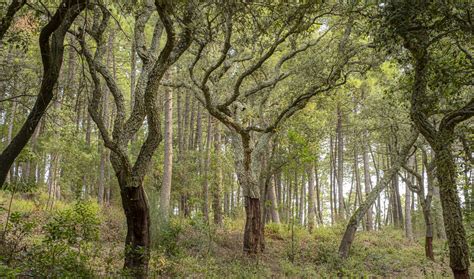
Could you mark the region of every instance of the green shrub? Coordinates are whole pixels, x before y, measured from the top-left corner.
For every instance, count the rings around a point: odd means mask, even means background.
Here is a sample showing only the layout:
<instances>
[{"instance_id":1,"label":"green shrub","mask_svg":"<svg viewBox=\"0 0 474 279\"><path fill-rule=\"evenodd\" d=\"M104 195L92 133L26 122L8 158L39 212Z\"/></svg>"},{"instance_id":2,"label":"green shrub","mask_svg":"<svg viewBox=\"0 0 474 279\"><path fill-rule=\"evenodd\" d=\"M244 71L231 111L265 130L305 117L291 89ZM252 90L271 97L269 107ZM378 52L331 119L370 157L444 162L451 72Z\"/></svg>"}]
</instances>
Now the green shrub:
<instances>
[{"instance_id":1,"label":"green shrub","mask_svg":"<svg viewBox=\"0 0 474 279\"><path fill-rule=\"evenodd\" d=\"M28 257L28 262L24 269L27 270L28 274L35 278L93 278L93 273L88 266L87 260L88 256L87 253L81 253L70 246L63 242L52 242L50 243L44 242L39 245L37 245L32 248Z\"/></svg>"},{"instance_id":2,"label":"green shrub","mask_svg":"<svg viewBox=\"0 0 474 279\"><path fill-rule=\"evenodd\" d=\"M20 261L23 255L27 248L27 238L31 233L35 227L35 223L28 220L28 215L24 213L16 212L12 212L10 216L9 222L6 228L2 233L0 239L0 261L8 265L13 265L17 262Z\"/></svg>"},{"instance_id":3,"label":"green shrub","mask_svg":"<svg viewBox=\"0 0 474 279\"><path fill-rule=\"evenodd\" d=\"M172 257L176 257L181 254L182 250L178 243L179 236L183 229L182 225L178 219L173 218L167 222L162 222L157 231L154 238L153 238L155 242L154 245L157 249L159 251L167 256Z\"/></svg>"},{"instance_id":4,"label":"green shrub","mask_svg":"<svg viewBox=\"0 0 474 279\"><path fill-rule=\"evenodd\" d=\"M74 204L73 208L60 211L53 218L50 222L48 222L44 228L46 232L46 242L65 241L70 245L79 245L84 241L96 241L99 237L99 229L100 221L98 217L98 208L92 202L81 202Z\"/></svg>"},{"instance_id":5,"label":"green shrub","mask_svg":"<svg viewBox=\"0 0 474 279\"><path fill-rule=\"evenodd\" d=\"M60 211L43 227L46 234L42 242L31 249L28 257L29 261L25 268L34 277L40 277L55 278L60 277L89 278L94 275L86 262L95 256L95 251L92 247L91 242L99 240L99 229L100 221L97 216L98 210L97 206L93 203L80 201L76 203L72 208Z\"/></svg>"}]
</instances>

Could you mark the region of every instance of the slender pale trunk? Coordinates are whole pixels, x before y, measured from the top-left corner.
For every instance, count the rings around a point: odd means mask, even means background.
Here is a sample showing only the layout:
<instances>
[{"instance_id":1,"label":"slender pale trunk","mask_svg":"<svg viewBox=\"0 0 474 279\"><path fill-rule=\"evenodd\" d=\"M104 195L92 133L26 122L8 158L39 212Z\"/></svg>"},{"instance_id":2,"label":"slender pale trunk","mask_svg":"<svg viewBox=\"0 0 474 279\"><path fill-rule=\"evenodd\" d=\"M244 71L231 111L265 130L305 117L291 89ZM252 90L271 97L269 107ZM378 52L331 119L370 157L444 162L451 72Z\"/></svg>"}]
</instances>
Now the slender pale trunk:
<instances>
[{"instance_id":1,"label":"slender pale trunk","mask_svg":"<svg viewBox=\"0 0 474 279\"><path fill-rule=\"evenodd\" d=\"M270 208L272 220L272 222L279 224L280 222L280 217L278 209L278 204L277 197L275 189L276 184L271 182L273 181L274 183L275 179L271 180L270 179L269 187L270 185L269 194L269 199L271 204Z\"/></svg>"},{"instance_id":2,"label":"slender pale trunk","mask_svg":"<svg viewBox=\"0 0 474 279\"><path fill-rule=\"evenodd\" d=\"M365 137L366 141L364 144L363 160L364 176L364 180L365 198L367 197L371 190L372 185L369 166L368 147L369 144L368 139L367 132ZM373 214L372 207L370 207L367 213L366 220L366 228L368 231L373 230Z\"/></svg>"},{"instance_id":3,"label":"slender pale trunk","mask_svg":"<svg viewBox=\"0 0 474 279\"><path fill-rule=\"evenodd\" d=\"M212 136L212 129L211 116L209 113L207 124L207 134L205 150L204 167L203 175L202 194L202 212L205 219L208 220L209 218L209 172L211 155L210 152ZM196 141L200 146L200 136L197 132ZM198 131L201 131L200 125L200 121L198 121ZM202 118L201 117L201 110L199 110L198 119Z\"/></svg>"},{"instance_id":4,"label":"slender pale trunk","mask_svg":"<svg viewBox=\"0 0 474 279\"><path fill-rule=\"evenodd\" d=\"M330 199L330 209L331 225L333 225L335 220L334 216L335 214L335 207L333 206L335 198L334 199L334 194L335 194L333 190L334 188L334 173L335 175L334 168L334 159L333 152L334 146L333 141L333 137L331 134L330 139L330 158L329 162L330 166L330 181L329 185Z\"/></svg>"},{"instance_id":5,"label":"slender pale trunk","mask_svg":"<svg viewBox=\"0 0 474 279\"><path fill-rule=\"evenodd\" d=\"M173 125L172 121L173 111L172 92L170 88L165 89L165 98L164 102L165 116L164 127L165 131L164 136L164 155L163 176L163 180L160 195L160 214L164 221L168 220L170 212L170 203L171 189L172 177L173 145L172 141L173 137ZM168 76L169 79L169 73Z\"/></svg>"},{"instance_id":6,"label":"slender pale trunk","mask_svg":"<svg viewBox=\"0 0 474 279\"><path fill-rule=\"evenodd\" d=\"M314 226L315 212L315 205L314 184L314 166L311 164L306 170L308 178L308 229L311 234Z\"/></svg>"},{"instance_id":7,"label":"slender pale trunk","mask_svg":"<svg viewBox=\"0 0 474 279\"><path fill-rule=\"evenodd\" d=\"M411 196L411 191L408 186L407 188L406 186L405 201L405 235L407 239L412 240L413 238L413 232L411 216L411 200L412 194Z\"/></svg>"},{"instance_id":8,"label":"slender pale trunk","mask_svg":"<svg viewBox=\"0 0 474 279\"><path fill-rule=\"evenodd\" d=\"M361 195L361 181L359 169L358 151L356 146L354 146L354 168L355 188L355 194L356 192L354 206L356 209L356 204L362 204ZM367 224L363 223L363 228L366 229L365 226Z\"/></svg>"},{"instance_id":9,"label":"slender pale trunk","mask_svg":"<svg viewBox=\"0 0 474 279\"><path fill-rule=\"evenodd\" d=\"M214 142L214 151L216 159L216 168L212 191L213 201L212 203L214 220L214 224L221 226L223 221L222 218L222 212L221 201L223 181L223 175L221 155L221 133L219 127L219 123L217 122L215 123ZM229 206L227 190L224 196L224 210L228 215L228 204Z\"/></svg>"},{"instance_id":10,"label":"slender pale trunk","mask_svg":"<svg viewBox=\"0 0 474 279\"><path fill-rule=\"evenodd\" d=\"M338 200L338 210L339 215L338 216L340 220L345 220L345 212L343 192L343 160L344 144L343 140L342 117L342 112L339 104L337 107L337 126L336 130L337 138L337 178Z\"/></svg>"},{"instance_id":11,"label":"slender pale trunk","mask_svg":"<svg viewBox=\"0 0 474 279\"><path fill-rule=\"evenodd\" d=\"M321 202L320 183L318 171L318 166L316 165L314 169L315 185L315 189L316 191L315 196L316 194L317 216L318 222L320 225L324 225L322 213L323 211L322 203Z\"/></svg>"},{"instance_id":12,"label":"slender pale trunk","mask_svg":"<svg viewBox=\"0 0 474 279\"><path fill-rule=\"evenodd\" d=\"M193 150L194 146L193 142L194 138L194 129L195 107L195 103L194 98L191 98L190 101L190 117L189 124L188 143L188 148L189 150Z\"/></svg>"}]
</instances>

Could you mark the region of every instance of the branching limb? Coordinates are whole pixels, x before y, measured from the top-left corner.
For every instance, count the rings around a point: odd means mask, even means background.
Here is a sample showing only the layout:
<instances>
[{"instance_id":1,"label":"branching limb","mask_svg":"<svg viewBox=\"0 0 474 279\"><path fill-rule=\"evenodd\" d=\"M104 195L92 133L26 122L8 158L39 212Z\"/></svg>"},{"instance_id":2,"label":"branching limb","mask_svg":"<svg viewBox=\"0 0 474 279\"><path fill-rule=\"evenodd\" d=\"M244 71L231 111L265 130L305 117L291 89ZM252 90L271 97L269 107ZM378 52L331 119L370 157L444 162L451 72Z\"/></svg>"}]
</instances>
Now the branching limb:
<instances>
[{"instance_id":1,"label":"branching limb","mask_svg":"<svg viewBox=\"0 0 474 279\"><path fill-rule=\"evenodd\" d=\"M0 21L0 40L1 42L6 32L9 28L11 24L16 13L26 4L26 0L13 0L8 7L5 15Z\"/></svg>"}]
</instances>

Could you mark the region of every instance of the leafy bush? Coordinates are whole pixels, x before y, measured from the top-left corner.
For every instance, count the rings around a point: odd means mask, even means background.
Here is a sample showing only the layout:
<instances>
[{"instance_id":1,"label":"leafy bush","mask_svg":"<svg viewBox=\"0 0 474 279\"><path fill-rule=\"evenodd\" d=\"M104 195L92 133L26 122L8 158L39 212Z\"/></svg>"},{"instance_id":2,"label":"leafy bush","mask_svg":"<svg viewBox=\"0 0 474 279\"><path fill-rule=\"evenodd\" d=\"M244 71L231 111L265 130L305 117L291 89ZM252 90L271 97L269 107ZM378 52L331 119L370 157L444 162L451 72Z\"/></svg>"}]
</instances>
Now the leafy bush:
<instances>
[{"instance_id":1,"label":"leafy bush","mask_svg":"<svg viewBox=\"0 0 474 279\"><path fill-rule=\"evenodd\" d=\"M72 209L67 209L59 212L44 228L46 232L46 242L61 241L65 241L70 245L79 245L85 241L96 241L99 237L99 229L100 221L97 216L98 214L98 208L93 203L87 202L77 202Z\"/></svg>"},{"instance_id":2,"label":"leafy bush","mask_svg":"<svg viewBox=\"0 0 474 279\"><path fill-rule=\"evenodd\" d=\"M35 223L27 219L27 214L18 212L12 212L10 216L10 220L6 228L3 232L0 239L0 261L8 265L13 264L18 261L20 261L22 256L27 248L27 238L35 227Z\"/></svg>"},{"instance_id":3,"label":"leafy bush","mask_svg":"<svg viewBox=\"0 0 474 279\"><path fill-rule=\"evenodd\" d=\"M93 273L88 266L87 261L88 255L85 253L81 253L63 242L52 242L50 243L44 242L41 244L33 247L30 252L28 262L25 268L30 276L37 278L93 278Z\"/></svg>"},{"instance_id":4,"label":"leafy bush","mask_svg":"<svg viewBox=\"0 0 474 279\"><path fill-rule=\"evenodd\" d=\"M169 257L176 257L180 255L182 251L180 246L178 244L178 240L179 236L183 229L181 223L176 219L172 219L168 222L162 222L158 229L158 232L156 232L156 236L153 238L155 242L155 246L157 250Z\"/></svg>"},{"instance_id":5,"label":"leafy bush","mask_svg":"<svg viewBox=\"0 0 474 279\"><path fill-rule=\"evenodd\" d=\"M24 268L34 277L45 277L49 278L62 277L89 278L94 275L88 265L87 260L94 258L94 250L91 245L92 241L97 241L99 237L99 229L100 221L97 216L98 210L97 206L92 203L86 202L77 202L71 209L67 209L60 211L43 227L46 234L42 242L31 249L28 256L29 260L28 265Z\"/></svg>"}]
</instances>

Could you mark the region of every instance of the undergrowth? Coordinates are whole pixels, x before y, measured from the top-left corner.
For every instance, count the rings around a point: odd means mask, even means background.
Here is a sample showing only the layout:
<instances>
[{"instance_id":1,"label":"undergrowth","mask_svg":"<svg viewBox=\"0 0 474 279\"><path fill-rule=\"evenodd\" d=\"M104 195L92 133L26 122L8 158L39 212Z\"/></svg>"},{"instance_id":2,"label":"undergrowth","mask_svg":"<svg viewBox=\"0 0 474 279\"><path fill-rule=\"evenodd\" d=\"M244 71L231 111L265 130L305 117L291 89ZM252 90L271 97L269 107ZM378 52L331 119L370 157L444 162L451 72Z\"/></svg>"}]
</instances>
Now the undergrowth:
<instances>
[{"instance_id":1,"label":"undergrowth","mask_svg":"<svg viewBox=\"0 0 474 279\"><path fill-rule=\"evenodd\" d=\"M408 277L412 278L435 277L449 277L447 246L440 240L435 241L436 263L424 258L423 240L407 241L402 232L388 227L380 231L358 232L348 259L342 261L336 252L344 229L343 225L315 228L311 234L303 227L295 225L292 230L290 226L270 223L265 226L265 252L256 258L250 258L242 253L242 248L244 219L225 218L223 226L219 227L208 223L200 214L189 219L174 218L155 227L152 233L152 247L149 266L151 275L176 278L192 277L203 278L324 278L345 277L349 278L388 277ZM46 210L38 206L35 201L18 199L14 204L9 224L2 235L0 249L0 277L14 278L20 276L46 278L64 278L119 277L121 273L125 232L123 213L116 206L100 208L93 202L78 202L74 204L57 203L53 210ZM3 223L6 213L1 212L0 217Z\"/></svg>"}]
</instances>

